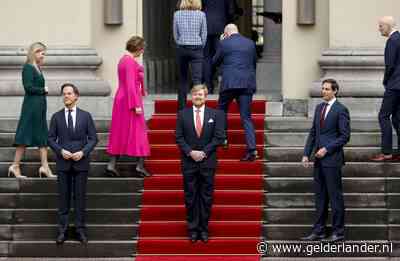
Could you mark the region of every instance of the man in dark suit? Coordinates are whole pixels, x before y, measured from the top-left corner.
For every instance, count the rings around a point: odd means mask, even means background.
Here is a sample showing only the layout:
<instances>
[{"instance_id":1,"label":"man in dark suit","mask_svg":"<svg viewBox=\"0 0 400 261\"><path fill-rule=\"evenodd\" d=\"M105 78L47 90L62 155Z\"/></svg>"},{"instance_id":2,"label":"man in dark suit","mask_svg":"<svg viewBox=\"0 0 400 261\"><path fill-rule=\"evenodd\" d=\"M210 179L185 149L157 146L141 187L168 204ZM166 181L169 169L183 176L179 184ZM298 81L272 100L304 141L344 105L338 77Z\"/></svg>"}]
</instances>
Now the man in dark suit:
<instances>
[{"instance_id":1,"label":"man in dark suit","mask_svg":"<svg viewBox=\"0 0 400 261\"><path fill-rule=\"evenodd\" d=\"M85 230L85 219L86 189L90 160L90 153L98 142L94 121L89 113L78 108L76 105L79 95L79 89L71 83L67 83L61 86L61 91L64 98L64 102L65 108L57 112L52 116L50 125L48 141L49 145L56 154L56 165L58 176L59 204L59 225L56 243L61 244L67 239L68 229L68 216L70 208L71 198L71 194L74 194L75 225L77 239L84 244L88 241Z\"/></svg>"},{"instance_id":2,"label":"man in dark suit","mask_svg":"<svg viewBox=\"0 0 400 261\"><path fill-rule=\"evenodd\" d=\"M382 36L388 37L386 44L384 55L385 69L383 84L385 89L379 114L379 120L381 131L381 145L382 153L372 158L371 160L379 162L386 161L391 161L395 159L400 159L399 155L394 156L392 149L392 124L397 133L398 145L398 150L400 150L400 133L399 129L400 105L400 33L395 28L395 22L393 17L387 16L381 18L379 21L379 30Z\"/></svg>"},{"instance_id":3,"label":"man in dark suit","mask_svg":"<svg viewBox=\"0 0 400 261\"><path fill-rule=\"evenodd\" d=\"M251 40L239 34L237 26L233 24L229 24L225 27L224 38L221 42L216 54L213 58L213 64L221 64L222 76L222 80L218 104L219 108L227 114L230 103L235 99L239 106L242 123L245 133L247 147L247 151L241 161L254 161L257 157L255 132L251 116L251 107L253 94L256 92L256 61L257 57L255 43Z\"/></svg>"},{"instance_id":4,"label":"man in dark suit","mask_svg":"<svg viewBox=\"0 0 400 261\"><path fill-rule=\"evenodd\" d=\"M315 148L314 176L316 215L316 219L311 234L301 239L310 241L314 240L335 241L344 240L344 203L342 189L342 166L345 164L343 146L350 140L350 116L347 108L335 99L339 89L338 83L333 79L325 79L322 84L322 97L324 101L316 107L312 126L304 150L304 155L302 161L304 166L308 168L311 155ZM330 201L332 212L332 236L327 239L325 226L328 214L328 205Z\"/></svg>"},{"instance_id":5,"label":"man in dark suit","mask_svg":"<svg viewBox=\"0 0 400 261\"><path fill-rule=\"evenodd\" d=\"M213 94L214 90L213 78L216 71L216 67L212 63L212 59L217 49L218 43L219 45L220 36L223 32L226 25L234 19L235 13L235 9L236 5L234 0L202 0L202 8L206 15L207 23L207 39L206 44L204 50L204 58L203 67L204 81L208 88L209 93Z\"/></svg>"},{"instance_id":6,"label":"man in dark suit","mask_svg":"<svg viewBox=\"0 0 400 261\"><path fill-rule=\"evenodd\" d=\"M182 153L182 169L184 185L185 203L187 214L187 223L189 238L193 243L199 239L206 243L208 240L208 223L210 215L213 198L214 182L214 176L217 165L216 149L225 140L224 121L224 116L222 111L208 108L205 104L207 93L207 87L204 85L195 85L191 91L192 97L193 107L183 109L178 114L176 130L176 141Z\"/></svg>"}]
</instances>

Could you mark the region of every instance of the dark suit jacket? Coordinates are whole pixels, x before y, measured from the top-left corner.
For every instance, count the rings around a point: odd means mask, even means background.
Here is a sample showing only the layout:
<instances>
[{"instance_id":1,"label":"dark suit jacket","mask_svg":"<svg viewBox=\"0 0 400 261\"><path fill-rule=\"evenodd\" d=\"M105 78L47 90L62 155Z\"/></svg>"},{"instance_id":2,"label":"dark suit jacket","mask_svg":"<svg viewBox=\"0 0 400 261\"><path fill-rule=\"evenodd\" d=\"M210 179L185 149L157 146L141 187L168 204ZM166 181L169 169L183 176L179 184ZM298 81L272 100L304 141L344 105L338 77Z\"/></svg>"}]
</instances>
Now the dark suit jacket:
<instances>
[{"instance_id":1,"label":"dark suit jacket","mask_svg":"<svg viewBox=\"0 0 400 261\"><path fill-rule=\"evenodd\" d=\"M250 93L254 93L256 90L256 67L257 57L255 43L249 39L239 34L234 34L229 37L221 41L213 60L213 64L217 65L221 64L222 77L222 81L220 89L221 92L233 89L248 89Z\"/></svg>"},{"instance_id":2,"label":"dark suit jacket","mask_svg":"<svg viewBox=\"0 0 400 261\"><path fill-rule=\"evenodd\" d=\"M176 142L182 153L182 163L184 169L198 168L199 164L192 159L189 154L193 150L199 150L205 152L206 158L200 162L200 166L204 168L216 168L217 163L216 150L219 145L223 144L225 139L224 114L222 111L209 108L206 105L204 113L203 127L201 137L199 138L196 133L194 120L193 107L186 108L180 111L178 115L176 129Z\"/></svg>"},{"instance_id":3,"label":"dark suit jacket","mask_svg":"<svg viewBox=\"0 0 400 261\"><path fill-rule=\"evenodd\" d=\"M49 132L48 143L57 156L56 165L58 171L68 171L72 169L76 171L89 171L90 153L94 148L98 141L95 125L90 113L77 108L76 123L74 131L74 135L70 135L68 132L65 116L65 110L63 109L54 114L51 119ZM84 154L83 158L80 161L76 162L72 160L65 160L61 153L62 148L73 153L82 150Z\"/></svg>"},{"instance_id":4,"label":"dark suit jacket","mask_svg":"<svg viewBox=\"0 0 400 261\"><path fill-rule=\"evenodd\" d=\"M224 28L229 22L233 21L235 14L235 4L233 0L202 0L202 8L206 15L207 23L207 35L219 35L224 32Z\"/></svg>"},{"instance_id":5,"label":"dark suit jacket","mask_svg":"<svg viewBox=\"0 0 400 261\"><path fill-rule=\"evenodd\" d=\"M350 135L351 131L350 126L350 118L348 109L337 100L332 106L325 119L323 128L320 125L320 115L321 117L323 103L319 104L316 108L314 115L313 123L304 150L304 156L310 157L312 153L323 147L325 147L328 151L324 158L320 159L316 159L315 163L319 163L324 167L339 167L345 164L343 147L350 139Z\"/></svg>"},{"instance_id":6,"label":"dark suit jacket","mask_svg":"<svg viewBox=\"0 0 400 261\"><path fill-rule=\"evenodd\" d=\"M384 54L385 64L385 70L383 84L385 88L389 89L400 90L400 33L397 31L391 35L387 41Z\"/></svg>"}]
</instances>

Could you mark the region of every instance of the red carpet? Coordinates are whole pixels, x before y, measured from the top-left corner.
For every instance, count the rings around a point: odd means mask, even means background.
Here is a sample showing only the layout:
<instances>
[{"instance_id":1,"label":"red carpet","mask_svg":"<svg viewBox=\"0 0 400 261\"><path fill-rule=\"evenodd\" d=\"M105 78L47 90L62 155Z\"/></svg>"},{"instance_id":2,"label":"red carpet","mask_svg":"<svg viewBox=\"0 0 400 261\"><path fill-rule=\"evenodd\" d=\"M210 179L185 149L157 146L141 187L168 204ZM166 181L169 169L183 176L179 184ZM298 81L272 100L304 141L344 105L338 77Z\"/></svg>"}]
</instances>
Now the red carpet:
<instances>
[{"instance_id":1,"label":"red carpet","mask_svg":"<svg viewBox=\"0 0 400 261\"><path fill-rule=\"evenodd\" d=\"M246 149L244 135L241 125L237 104L232 104L229 113L228 121L229 127L228 136L230 145L228 150L218 149L218 156L219 160L215 180L214 202L209 227L210 239L207 244L200 242L193 244L187 239L187 235L182 178L180 171L180 152L175 143L175 132L177 102L172 100L161 100L155 102L155 112L148 124L150 130L149 137L151 144L151 158L146 161L146 167L155 175L144 180L144 188L140 220L136 261L148 261L152 260L163 261L184 261L188 260L197 261L259 261L260 257L256 250L257 243L261 240L264 198L263 171L263 164L262 160L251 163L239 161ZM265 101L254 101L252 106L253 120L256 130L257 150L262 158L264 154L264 129ZM216 101L208 101L207 106L216 107Z\"/></svg>"}]
</instances>

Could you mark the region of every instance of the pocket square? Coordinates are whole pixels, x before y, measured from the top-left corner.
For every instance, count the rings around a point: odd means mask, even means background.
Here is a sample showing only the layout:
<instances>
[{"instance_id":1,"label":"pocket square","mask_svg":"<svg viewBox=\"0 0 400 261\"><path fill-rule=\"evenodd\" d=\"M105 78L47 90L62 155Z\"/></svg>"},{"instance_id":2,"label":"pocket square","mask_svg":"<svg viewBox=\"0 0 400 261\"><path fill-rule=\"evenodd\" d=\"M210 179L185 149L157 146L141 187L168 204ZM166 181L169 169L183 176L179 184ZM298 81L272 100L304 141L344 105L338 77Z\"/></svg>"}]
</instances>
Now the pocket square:
<instances>
[{"instance_id":1,"label":"pocket square","mask_svg":"<svg viewBox=\"0 0 400 261\"><path fill-rule=\"evenodd\" d=\"M208 123L213 123L215 121L213 119L209 119Z\"/></svg>"}]
</instances>

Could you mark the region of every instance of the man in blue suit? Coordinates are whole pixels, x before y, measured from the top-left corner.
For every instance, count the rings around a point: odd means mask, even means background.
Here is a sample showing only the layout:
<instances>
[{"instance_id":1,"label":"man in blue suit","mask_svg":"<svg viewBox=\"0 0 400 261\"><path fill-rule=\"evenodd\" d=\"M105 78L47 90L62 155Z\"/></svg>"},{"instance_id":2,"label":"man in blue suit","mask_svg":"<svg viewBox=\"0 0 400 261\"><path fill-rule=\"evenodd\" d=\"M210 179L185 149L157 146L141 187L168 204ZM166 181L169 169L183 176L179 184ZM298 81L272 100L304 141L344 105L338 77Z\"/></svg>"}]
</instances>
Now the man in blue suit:
<instances>
[{"instance_id":1,"label":"man in blue suit","mask_svg":"<svg viewBox=\"0 0 400 261\"><path fill-rule=\"evenodd\" d=\"M311 234L301 239L311 241L317 240L332 241L332 242L344 240L344 203L342 189L342 166L345 164L343 146L350 140L350 116L347 108L336 99L339 88L338 83L333 79L325 79L322 84L322 97L324 101L316 107L312 126L304 150L304 154L302 161L304 166L308 167L310 163L310 157L315 148L314 177L315 192L316 218ZM326 222L328 215L328 205L330 201L332 212L332 233L331 237L327 238L326 233Z\"/></svg>"},{"instance_id":2,"label":"man in blue suit","mask_svg":"<svg viewBox=\"0 0 400 261\"><path fill-rule=\"evenodd\" d=\"M241 161L254 161L257 157L255 132L251 116L251 107L253 94L256 92L256 61L257 57L255 43L249 39L239 34L237 26L233 24L229 24L225 27L224 34L224 38L221 42L216 54L213 58L213 64L217 65L221 63L222 79L218 104L219 108L227 114L230 103L235 99L239 106L242 123L245 133L247 147L247 151Z\"/></svg>"},{"instance_id":3,"label":"man in blue suit","mask_svg":"<svg viewBox=\"0 0 400 261\"><path fill-rule=\"evenodd\" d=\"M60 88L64 99L65 108L57 112L52 116L49 131L48 143L51 148L56 154L56 165L58 176L59 204L59 212L58 210L59 222L58 235L56 241L57 244L61 244L67 239L69 222L68 218L71 202L71 195L74 194L75 226L77 239L84 244L88 241L85 230L85 219L86 189L90 160L90 153L94 148L98 141L95 125L90 113L77 108L76 104L79 96L79 91L77 87L70 83L66 83Z\"/></svg>"},{"instance_id":4,"label":"man in blue suit","mask_svg":"<svg viewBox=\"0 0 400 261\"><path fill-rule=\"evenodd\" d=\"M235 0L202 0L202 8L206 15L207 23L207 39L206 44L204 50L204 60L203 67L204 81L208 88L210 95L214 92L213 78L216 70L216 68L212 63L212 59L215 54L218 44L219 44L220 36L223 32L225 27L228 23L234 19L235 11Z\"/></svg>"},{"instance_id":5,"label":"man in blue suit","mask_svg":"<svg viewBox=\"0 0 400 261\"><path fill-rule=\"evenodd\" d=\"M372 158L371 160L380 162L385 161L391 161L395 159L392 149L392 124L397 133L398 143L398 149L400 149L399 113L400 107L400 35L399 31L395 30L395 22L394 18L390 16L380 18L379 23L379 30L382 36L388 37L386 44L384 55L385 69L383 84L385 89L381 107L379 114L379 120L381 131L381 141L382 153ZM399 155L397 155L396 159L400 159Z\"/></svg>"}]
</instances>

